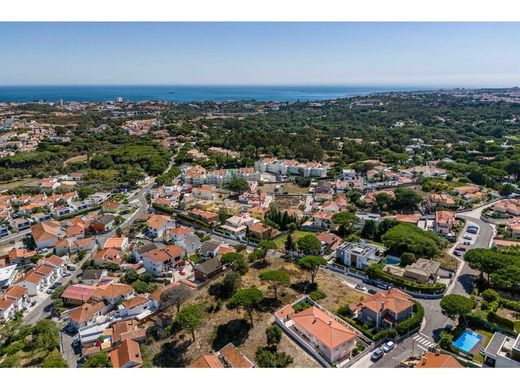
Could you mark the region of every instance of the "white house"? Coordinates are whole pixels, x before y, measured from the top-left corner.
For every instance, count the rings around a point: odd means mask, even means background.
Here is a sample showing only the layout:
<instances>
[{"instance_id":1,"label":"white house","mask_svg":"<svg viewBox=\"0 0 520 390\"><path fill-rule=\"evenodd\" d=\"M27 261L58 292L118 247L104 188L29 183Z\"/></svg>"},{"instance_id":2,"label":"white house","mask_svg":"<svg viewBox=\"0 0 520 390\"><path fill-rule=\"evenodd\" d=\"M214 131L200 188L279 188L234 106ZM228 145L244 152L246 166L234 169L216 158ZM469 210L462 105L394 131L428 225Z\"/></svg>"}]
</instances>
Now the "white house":
<instances>
[{"instance_id":1,"label":"white house","mask_svg":"<svg viewBox=\"0 0 520 390\"><path fill-rule=\"evenodd\" d=\"M336 258L347 266L362 269L367 268L370 263L380 261L378 254L379 248L375 246L362 242L358 243L352 242L345 242L336 248Z\"/></svg>"}]
</instances>

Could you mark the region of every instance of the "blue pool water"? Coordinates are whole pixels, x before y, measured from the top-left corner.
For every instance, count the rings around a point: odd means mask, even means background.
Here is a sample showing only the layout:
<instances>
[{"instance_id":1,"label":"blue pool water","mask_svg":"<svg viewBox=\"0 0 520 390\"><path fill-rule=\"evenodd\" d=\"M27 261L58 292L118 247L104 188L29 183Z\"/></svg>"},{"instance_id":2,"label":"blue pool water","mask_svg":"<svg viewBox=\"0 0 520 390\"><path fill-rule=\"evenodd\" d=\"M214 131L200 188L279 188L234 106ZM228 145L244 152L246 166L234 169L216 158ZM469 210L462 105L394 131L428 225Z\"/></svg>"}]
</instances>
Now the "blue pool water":
<instances>
[{"instance_id":1,"label":"blue pool water","mask_svg":"<svg viewBox=\"0 0 520 390\"><path fill-rule=\"evenodd\" d=\"M399 265L401 261L400 257L389 255L388 254L385 260L385 263L389 265Z\"/></svg>"},{"instance_id":2,"label":"blue pool water","mask_svg":"<svg viewBox=\"0 0 520 390\"><path fill-rule=\"evenodd\" d=\"M473 348L481 341L483 337L477 333L470 330L465 330L457 339L453 344L457 348L463 352L470 353Z\"/></svg>"}]
</instances>

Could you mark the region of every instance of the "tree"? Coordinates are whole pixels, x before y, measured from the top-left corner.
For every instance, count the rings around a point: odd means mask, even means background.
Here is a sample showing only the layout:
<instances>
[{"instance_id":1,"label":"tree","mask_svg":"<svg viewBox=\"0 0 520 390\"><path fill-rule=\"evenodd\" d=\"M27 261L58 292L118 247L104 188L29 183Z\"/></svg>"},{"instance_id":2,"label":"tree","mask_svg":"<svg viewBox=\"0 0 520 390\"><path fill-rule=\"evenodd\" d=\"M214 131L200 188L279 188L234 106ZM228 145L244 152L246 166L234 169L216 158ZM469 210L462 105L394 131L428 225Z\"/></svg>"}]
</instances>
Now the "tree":
<instances>
[{"instance_id":1,"label":"tree","mask_svg":"<svg viewBox=\"0 0 520 390\"><path fill-rule=\"evenodd\" d=\"M277 326L276 325L272 325L267 328L266 329L266 335L268 347L273 350L276 350L277 347L280 342L282 337L282 333L281 329Z\"/></svg>"},{"instance_id":2,"label":"tree","mask_svg":"<svg viewBox=\"0 0 520 390\"><path fill-rule=\"evenodd\" d=\"M338 232L340 236L344 236L353 231L353 224L357 222L358 218L354 213L350 212L340 212L333 215L332 220L338 227Z\"/></svg>"},{"instance_id":3,"label":"tree","mask_svg":"<svg viewBox=\"0 0 520 390\"><path fill-rule=\"evenodd\" d=\"M112 367L112 363L107 353L103 352L99 352L86 358L81 367L86 368L110 368Z\"/></svg>"},{"instance_id":4,"label":"tree","mask_svg":"<svg viewBox=\"0 0 520 390\"><path fill-rule=\"evenodd\" d=\"M311 284L314 284L316 276L320 267L327 264L326 260L321 256L306 256L299 260L298 260L297 264L299 268L310 273L311 280Z\"/></svg>"},{"instance_id":5,"label":"tree","mask_svg":"<svg viewBox=\"0 0 520 390\"><path fill-rule=\"evenodd\" d=\"M41 368L67 368L68 366L67 362L64 360L61 354L58 350L55 350L51 352L44 358Z\"/></svg>"},{"instance_id":6,"label":"tree","mask_svg":"<svg viewBox=\"0 0 520 390\"><path fill-rule=\"evenodd\" d=\"M181 284L169 288L164 291L160 294L159 303L160 308L164 310L165 309L175 306L178 314L180 311L181 305L189 299L192 295L192 290L185 285Z\"/></svg>"},{"instance_id":7,"label":"tree","mask_svg":"<svg viewBox=\"0 0 520 390\"><path fill-rule=\"evenodd\" d=\"M512 185L508 183L501 185L499 189L499 194L502 196L507 196L515 192L516 190L516 188Z\"/></svg>"},{"instance_id":8,"label":"tree","mask_svg":"<svg viewBox=\"0 0 520 390\"><path fill-rule=\"evenodd\" d=\"M375 199L376 204L380 211L381 210L385 210L391 206L393 201L393 198L388 194L384 192L379 192L381 193L376 194Z\"/></svg>"},{"instance_id":9,"label":"tree","mask_svg":"<svg viewBox=\"0 0 520 390\"><path fill-rule=\"evenodd\" d=\"M267 348L259 347L256 352L256 359L259 367L266 368L284 368L290 365L294 361L292 357L284 352L275 352L271 351Z\"/></svg>"},{"instance_id":10,"label":"tree","mask_svg":"<svg viewBox=\"0 0 520 390\"><path fill-rule=\"evenodd\" d=\"M59 348L60 344L60 338L58 325L54 321L45 319L39 321L34 327L33 331L33 335L35 336L37 348L46 350L51 351Z\"/></svg>"},{"instance_id":11,"label":"tree","mask_svg":"<svg viewBox=\"0 0 520 390\"><path fill-rule=\"evenodd\" d=\"M307 234L298 239L297 244L299 251L306 255L318 255L321 251L322 245L321 247L321 242L317 239L315 235L311 234Z\"/></svg>"},{"instance_id":12,"label":"tree","mask_svg":"<svg viewBox=\"0 0 520 390\"><path fill-rule=\"evenodd\" d=\"M381 238L382 241L389 252L395 255L400 255L405 252L413 253L417 257L433 258L441 253L441 249L447 244L447 241L431 231L424 231L416 226L408 223L399 223L384 234Z\"/></svg>"},{"instance_id":13,"label":"tree","mask_svg":"<svg viewBox=\"0 0 520 390\"><path fill-rule=\"evenodd\" d=\"M125 273L122 279L123 282L127 284L131 284L136 281L138 280L139 276L136 270L132 268L129 268Z\"/></svg>"},{"instance_id":14,"label":"tree","mask_svg":"<svg viewBox=\"0 0 520 390\"><path fill-rule=\"evenodd\" d=\"M294 252L295 246L293 239L292 234L289 233L287 236L285 243L285 250L288 252L292 252L293 250Z\"/></svg>"},{"instance_id":15,"label":"tree","mask_svg":"<svg viewBox=\"0 0 520 390\"><path fill-rule=\"evenodd\" d=\"M219 285L219 296L224 298L228 298L232 296L241 286L241 276L239 272L232 271L225 274L223 281Z\"/></svg>"},{"instance_id":16,"label":"tree","mask_svg":"<svg viewBox=\"0 0 520 390\"><path fill-rule=\"evenodd\" d=\"M413 190L408 188L398 188L394 191L395 197L393 204L394 208L398 210L413 210L417 208L419 203L423 200L420 194Z\"/></svg>"},{"instance_id":17,"label":"tree","mask_svg":"<svg viewBox=\"0 0 520 390\"><path fill-rule=\"evenodd\" d=\"M369 220L365 221L361 232L361 236L364 238L372 240L376 237L377 233L377 223L373 220Z\"/></svg>"},{"instance_id":18,"label":"tree","mask_svg":"<svg viewBox=\"0 0 520 390\"><path fill-rule=\"evenodd\" d=\"M202 310L200 306L196 304L192 304L185 307L179 312L177 316L176 321L180 326L183 329L190 331L192 336L192 340L195 341L195 330L201 327L205 322L205 314Z\"/></svg>"},{"instance_id":19,"label":"tree","mask_svg":"<svg viewBox=\"0 0 520 390\"><path fill-rule=\"evenodd\" d=\"M253 312L257 306L263 299L263 295L261 291L256 288L247 288L238 290L230 299L227 304L228 309L242 308L245 309L248 314L250 320L251 326L254 326L253 316Z\"/></svg>"},{"instance_id":20,"label":"tree","mask_svg":"<svg viewBox=\"0 0 520 390\"><path fill-rule=\"evenodd\" d=\"M242 275L247 274L248 267L245 258L242 254L235 252L231 252L223 255L221 259L222 264L229 265L233 271L238 272Z\"/></svg>"},{"instance_id":21,"label":"tree","mask_svg":"<svg viewBox=\"0 0 520 390\"><path fill-rule=\"evenodd\" d=\"M249 185L245 179L241 178L234 177L230 183L227 186L228 189L234 192L241 193L245 191L249 188Z\"/></svg>"},{"instance_id":22,"label":"tree","mask_svg":"<svg viewBox=\"0 0 520 390\"><path fill-rule=\"evenodd\" d=\"M151 286L145 282L141 280L136 280L135 282L131 283L131 287L135 290L135 292L139 294L143 294L149 292L151 292Z\"/></svg>"},{"instance_id":23,"label":"tree","mask_svg":"<svg viewBox=\"0 0 520 390\"><path fill-rule=\"evenodd\" d=\"M473 300L461 295L452 294L446 295L441 299L440 305L443 313L451 318L463 319L466 314L470 313L474 306Z\"/></svg>"},{"instance_id":24,"label":"tree","mask_svg":"<svg viewBox=\"0 0 520 390\"><path fill-rule=\"evenodd\" d=\"M413 253L405 252L403 253L402 254L400 260L401 260L400 265L402 266L406 266L412 264L416 261L416 258L414 254Z\"/></svg>"},{"instance_id":25,"label":"tree","mask_svg":"<svg viewBox=\"0 0 520 390\"><path fill-rule=\"evenodd\" d=\"M440 337L439 344L441 348L448 351L451 350L453 341L453 336L449 332L443 331L440 333Z\"/></svg>"},{"instance_id":26,"label":"tree","mask_svg":"<svg viewBox=\"0 0 520 390\"><path fill-rule=\"evenodd\" d=\"M266 261L267 252L270 250L275 250L277 247L275 242L268 240L261 240L259 244L259 246L262 252L262 262L265 263Z\"/></svg>"},{"instance_id":27,"label":"tree","mask_svg":"<svg viewBox=\"0 0 520 390\"><path fill-rule=\"evenodd\" d=\"M280 286L288 285L290 282L290 278L288 273L282 269L277 270L268 270L260 274L260 279L267 282L273 290L275 300L278 301L278 295L277 293Z\"/></svg>"}]
</instances>

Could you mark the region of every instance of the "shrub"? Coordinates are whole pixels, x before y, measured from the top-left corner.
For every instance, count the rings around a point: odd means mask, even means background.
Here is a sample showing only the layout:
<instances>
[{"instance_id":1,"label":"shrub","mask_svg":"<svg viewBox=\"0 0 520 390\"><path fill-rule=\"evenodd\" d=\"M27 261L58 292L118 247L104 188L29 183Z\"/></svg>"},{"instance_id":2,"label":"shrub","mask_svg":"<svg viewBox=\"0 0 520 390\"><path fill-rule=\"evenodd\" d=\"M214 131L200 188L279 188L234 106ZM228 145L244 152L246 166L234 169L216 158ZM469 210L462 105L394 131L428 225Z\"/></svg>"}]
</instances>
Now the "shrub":
<instances>
[{"instance_id":1,"label":"shrub","mask_svg":"<svg viewBox=\"0 0 520 390\"><path fill-rule=\"evenodd\" d=\"M515 326L514 322L506 318L502 317L498 315L492 311L489 311L487 317L488 321L492 322L502 327L512 330L514 330Z\"/></svg>"},{"instance_id":2,"label":"shrub","mask_svg":"<svg viewBox=\"0 0 520 390\"><path fill-rule=\"evenodd\" d=\"M401 322L396 325L396 330L398 334L403 335L416 328L420 326L422 322L424 315L424 310L421 304L415 301L414 313L411 317Z\"/></svg>"},{"instance_id":3,"label":"shrub","mask_svg":"<svg viewBox=\"0 0 520 390\"><path fill-rule=\"evenodd\" d=\"M346 317L350 317L354 314L348 305L343 305L337 309L337 313L339 316Z\"/></svg>"},{"instance_id":4,"label":"shrub","mask_svg":"<svg viewBox=\"0 0 520 390\"><path fill-rule=\"evenodd\" d=\"M299 312L300 312L312 306L306 301L304 299L293 306L293 308L296 313Z\"/></svg>"},{"instance_id":5,"label":"shrub","mask_svg":"<svg viewBox=\"0 0 520 390\"><path fill-rule=\"evenodd\" d=\"M390 338L394 338L397 337L398 333L396 330L397 329L389 329L385 330L382 330L378 332L374 335L372 337L373 340L376 341L386 337Z\"/></svg>"},{"instance_id":6,"label":"shrub","mask_svg":"<svg viewBox=\"0 0 520 390\"><path fill-rule=\"evenodd\" d=\"M501 305L505 308L515 311L515 312L520 313L520 302L516 301L513 301L501 298L500 301Z\"/></svg>"},{"instance_id":7,"label":"shrub","mask_svg":"<svg viewBox=\"0 0 520 390\"><path fill-rule=\"evenodd\" d=\"M266 348L259 347L256 352L256 359L258 363L259 367L266 368L285 368L293 362L293 358L289 355L284 352L273 352Z\"/></svg>"},{"instance_id":8,"label":"shrub","mask_svg":"<svg viewBox=\"0 0 520 390\"><path fill-rule=\"evenodd\" d=\"M326 293L319 289L310 293L309 296L313 301L317 301L326 298Z\"/></svg>"},{"instance_id":9,"label":"shrub","mask_svg":"<svg viewBox=\"0 0 520 390\"><path fill-rule=\"evenodd\" d=\"M453 337L449 332L443 331L442 333L441 331L440 337L439 344L442 349L449 351L452 349Z\"/></svg>"},{"instance_id":10,"label":"shrub","mask_svg":"<svg viewBox=\"0 0 520 390\"><path fill-rule=\"evenodd\" d=\"M499 300L500 298L499 294L495 291L491 289L486 289L482 294L483 299L488 302L493 302Z\"/></svg>"},{"instance_id":11,"label":"shrub","mask_svg":"<svg viewBox=\"0 0 520 390\"><path fill-rule=\"evenodd\" d=\"M276 349L276 348L280 342L282 337L282 333L281 329L277 326L275 325L271 325L273 326L269 326L266 330L267 343L270 348L272 348Z\"/></svg>"}]
</instances>

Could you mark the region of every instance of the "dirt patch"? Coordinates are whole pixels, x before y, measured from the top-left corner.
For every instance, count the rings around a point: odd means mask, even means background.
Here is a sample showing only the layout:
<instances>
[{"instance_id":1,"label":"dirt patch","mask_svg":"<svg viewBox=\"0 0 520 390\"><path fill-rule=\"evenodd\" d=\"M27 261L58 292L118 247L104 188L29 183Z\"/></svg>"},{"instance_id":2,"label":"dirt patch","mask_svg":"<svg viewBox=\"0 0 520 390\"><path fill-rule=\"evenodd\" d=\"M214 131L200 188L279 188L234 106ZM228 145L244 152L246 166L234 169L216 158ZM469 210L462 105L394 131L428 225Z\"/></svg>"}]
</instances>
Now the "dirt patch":
<instances>
[{"instance_id":1,"label":"dirt patch","mask_svg":"<svg viewBox=\"0 0 520 390\"><path fill-rule=\"evenodd\" d=\"M520 315L514 311L506 308L500 308L498 309L497 310L497 315L504 317L512 321L516 321L516 320L520 319Z\"/></svg>"},{"instance_id":2,"label":"dirt patch","mask_svg":"<svg viewBox=\"0 0 520 390\"><path fill-rule=\"evenodd\" d=\"M302 295L290 287L285 287L279 290L279 303L269 305L273 300L273 294L268 285L260 280L258 275L267 268L258 269L251 266L247 274L242 277L242 287L255 287L260 289L267 299L262 310L254 312L254 326L250 328L245 311L228 310L224 301L219 301L209 293L211 285L222 280L222 276L209 285L202 288L190 302L202 305L207 308L219 306L218 310L207 314L207 321L203 327L196 331L194 343L188 333L180 331L174 331L172 336L168 336L160 340L156 340L142 345L143 357L153 365L160 367L182 367L188 365L202 354L213 353L229 342L233 342L250 360L255 361L255 353L258 347L266 345L265 329L274 323L274 311L279 308L296 300ZM328 296L319 303L334 312L341 305L359 301L364 295L343 284L341 279L320 270L317 280L320 287ZM278 350L286 353L293 357L294 361L291 367L320 367L317 362L291 339L284 333ZM298 269L296 265L279 259L270 259L269 269L283 268L290 274L292 283L303 282L308 279L308 274Z\"/></svg>"},{"instance_id":3,"label":"dirt patch","mask_svg":"<svg viewBox=\"0 0 520 390\"><path fill-rule=\"evenodd\" d=\"M40 180L36 179L28 178L30 179L22 179L9 182L0 183L0 191L15 189L15 188L23 186L24 187L30 186L31 187L36 186L39 184Z\"/></svg>"},{"instance_id":4,"label":"dirt patch","mask_svg":"<svg viewBox=\"0 0 520 390\"><path fill-rule=\"evenodd\" d=\"M67 165L76 162L82 162L87 161L87 155L78 155L80 156L75 156L68 159L64 161L64 165Z\"/></svg>"}]
</instances>

